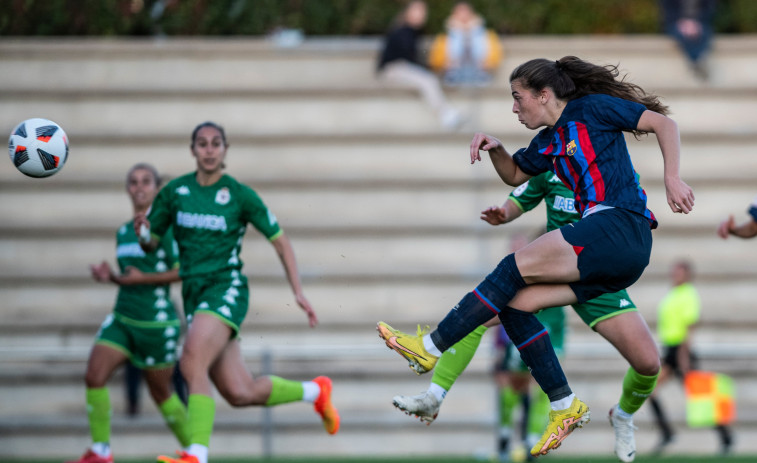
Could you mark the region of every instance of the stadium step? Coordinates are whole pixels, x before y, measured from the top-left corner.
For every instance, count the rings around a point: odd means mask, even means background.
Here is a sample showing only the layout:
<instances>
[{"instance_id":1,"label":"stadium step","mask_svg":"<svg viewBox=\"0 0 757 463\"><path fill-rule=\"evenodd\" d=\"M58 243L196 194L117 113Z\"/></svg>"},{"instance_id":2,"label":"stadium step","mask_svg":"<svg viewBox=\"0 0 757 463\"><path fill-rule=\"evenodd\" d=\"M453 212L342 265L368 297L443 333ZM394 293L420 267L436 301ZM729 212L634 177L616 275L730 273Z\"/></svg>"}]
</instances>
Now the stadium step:
<instances>
[{"instance_id":1,"label":"stadium step","mask_svg":"<svg viewBox=\"0 0 757 463\"><path fill-rule=\"evenodd\" d=\"M512 117L507 76L514 66L533 57L557 58L569 54L619 66L629 79L663 96L682 130L682 177L696 189L697 207L689 216L672 215L665 204L660 154L655 137L628 138L633 160L660 221L650 267L629 292L654 329L655 309L668 288L667 268L681 256L694 261L704 314L695 339L705 367L735 376L738 390L737 452L757 452L757 441L741 438L757 431L757 383L751 375L756 367L753 242L716 239L715 226L731 212L741 220L754 193L757 110L756 37L717 37L712 58L714 77L707 85L696 80L672 42L663 36L605 37L505 37L506 57L494 86L477 91L447 89L453 103L474 116L461 132L443 132L430 112L412 91L380 88L372 72L380 38L307 40L301 49L281 50L262 40L218 39L123 40L10 38L0 42L1 126L8 130L25 117L44 116L61 123L71 138L71 157L62 172L46 180L25 179L7 163L0 170L0 288L0 397L0 440L1 457L78 456L88 441L81 380L94 333L114 302L115 286L94 284L88 274L88 264L113 259L115 229L129 217L130 207L122 186L127 169L137 162L150 161L169 178L192 170L188 133L198 122L214 118L225 125L232 146L228 160L231 174L257 189L279 217L295 246L306 292L318 313L322 326L309 331L270 246L250 231L243 256L252 286L252 306L242 332L244 357L251 372L263 371L264 344L270 343L274 373L303 380L320 373L333 374L344 421L339 436L327 437L309 406L295 405L273 409L268 429L264 410L233 410L221 401L213 448L220 455L333 455L418 453L418 447L447 455L473 454L489 456L494 450L495 394L490 375L492 352L485 346L450 394L439 420L428 428L392 409L391 395L425 390L429 377L417 377L375 337L374 323L382 318L408 331L418 322L435 323L504 256L513 233L532 233L544 223L541 209L504 228L493 228L477 220L480 209L504 201L508 191L488 164L469 166L468 147L473 129L491 130L511 149L526 145L532 135ZM611 453L612 432L603 415L616 400L626 363L571 311L565 368L575 390L590 401L596 419L559 449L564 454ZM143 390L143 415L134 421L125 418L121 374L111 380L115 405L114 446L117 456L144 457L172 451L175 445ZM671 451L714 453L717 447L711 430L685 431L681 390L672 383L661 392L680 433ZM639 453L649 452L657 439L647 410L639 414ZM377 445L377 435L393 446Z\"/></svg>"}]
</instances>

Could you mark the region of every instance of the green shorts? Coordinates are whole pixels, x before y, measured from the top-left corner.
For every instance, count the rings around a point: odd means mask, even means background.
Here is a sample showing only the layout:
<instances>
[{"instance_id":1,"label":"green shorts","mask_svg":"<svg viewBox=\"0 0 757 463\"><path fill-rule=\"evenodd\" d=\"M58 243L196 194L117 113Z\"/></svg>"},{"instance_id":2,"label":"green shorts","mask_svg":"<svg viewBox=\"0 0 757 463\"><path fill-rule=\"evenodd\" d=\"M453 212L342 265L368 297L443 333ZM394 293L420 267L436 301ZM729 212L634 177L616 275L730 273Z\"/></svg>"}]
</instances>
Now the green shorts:
<instances>
[{"instance_id":1,"label":"green shorts","mask_svg":"<svg viewBox=\"0 0 757 463\"><path fill-rule=\"evenodd\" d=\"M595 325L601 321L623 313L637 311L638 309L630 298L626 290L622 290L615 293L608 293L604 294L584 303L573 305L574 310L580 317L590 328L595 329Z\"/></svg>"},{"instance_id":2,"label":"green shorts","mask_svg":"<svg viewBox=\"0 0 757 463\"><path fill-rule=\"evenodd\" d=\"M133 365L143 369L160 369L173 366L177 359L177 350L180 333L180 324L179 320L158 323L137 321L111 314L103 322L96 336L95 343L107 346L122 352L128 357Z\"/></svg>"},{"instance_id":3,"label":"green shorts","mask_svg":"<svg viewBox=\"0 0 757 463\"><path fill-rule=\"evenodd\" d=\"M200 313L210 314L216 317L233 330L232 338L237 335L241 325L247 314L249 301L248 279L237 270L231 270L205 276L191 277L182 280L182 293L187 324L190 324L194 315Z\"/></svg>"}]
</instances>

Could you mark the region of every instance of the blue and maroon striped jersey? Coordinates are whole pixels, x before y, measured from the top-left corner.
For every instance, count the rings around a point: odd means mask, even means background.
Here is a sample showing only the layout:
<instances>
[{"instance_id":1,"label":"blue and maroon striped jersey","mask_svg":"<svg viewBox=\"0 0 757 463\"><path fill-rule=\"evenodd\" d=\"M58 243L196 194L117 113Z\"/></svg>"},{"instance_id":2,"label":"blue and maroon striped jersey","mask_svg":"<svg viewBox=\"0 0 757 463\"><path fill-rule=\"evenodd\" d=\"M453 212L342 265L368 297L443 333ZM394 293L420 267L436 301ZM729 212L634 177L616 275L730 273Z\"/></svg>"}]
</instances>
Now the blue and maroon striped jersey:
<instances>
[{"instance_id":1,"label":"blue and maroon striped jersey","mask_svg":"<svg viewBox=\"0 0 757 463\"><path fill-rule=\"evenodd\" d=\"M657 222L653 213L646 207L647 196L633 167L623 133L636 129L641 115L646 109L644 105L603 94L592 94L568 102L556 124L539 132L527 148L520 149L513 156L515 162L525 173L534 176L546 171L554 171L565 185L574 192L576 209L582 214L587 210L597 205L602 205L626 209L643 215L650 221L651 228L656 228Z\"/></svg>"}]
</instances>

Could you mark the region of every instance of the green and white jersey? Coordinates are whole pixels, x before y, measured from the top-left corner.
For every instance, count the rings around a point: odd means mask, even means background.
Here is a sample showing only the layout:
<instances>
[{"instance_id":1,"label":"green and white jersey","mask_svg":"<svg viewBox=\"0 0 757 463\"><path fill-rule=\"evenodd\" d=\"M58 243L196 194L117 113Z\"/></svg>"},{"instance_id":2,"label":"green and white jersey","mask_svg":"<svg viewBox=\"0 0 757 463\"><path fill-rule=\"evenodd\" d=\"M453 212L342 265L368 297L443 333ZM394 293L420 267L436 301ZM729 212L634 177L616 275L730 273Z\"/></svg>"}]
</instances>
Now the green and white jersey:
<instances>
[{"instance_id":1,"label":"green and white jersey","mask_svg":"<svg viewBox=\"0 0 757 463\"><path fill-rule=\"evenodd\" d=\"M147 322L151 325L178 320L175 309L170 299L169 285L130 285L120 286L114 310L115 315L126 323ZM177 246L169 229L159 247L154 251L148 254L144 252L139 244L132 220L120 227L116 234L116 255L120 272L124 273L127 267L134 267L144 273L165 272L178 267Z\"/></svg>"},{"instance_id":2,"label":"green and white jersey","mask_svg":"<svg viewBox=\"0 0 757 463\"><path fill-rule=\"evenodd\" d=\"M274 215L266 206L254 190L225 174L214 185L202 186L196 182L196 174L193 172L174 179L162 188L153 202L149 217L152 234L162 237L171 225L179 248L180 276L186 278L216 273L227 270L240 270L243 264L239 256L247 223L251 224L269 240L274 240L283 233Z\"/></svg>"},{"instance_id":3,"label":"green and white jersey","mask_svg":"<svg viewBox=\"0 0 757 463\"><path fill-rule=\"evenodd\" d=\"M551 231L578 220L580 216L574 206L575 202L573 192L565 186L559 178L552 172L546 172L532 178L527 182L521 185L512 192L509 197L524 213L536 207L543 199L547 208L547 231Z\"/></svg>"}]
</instances>

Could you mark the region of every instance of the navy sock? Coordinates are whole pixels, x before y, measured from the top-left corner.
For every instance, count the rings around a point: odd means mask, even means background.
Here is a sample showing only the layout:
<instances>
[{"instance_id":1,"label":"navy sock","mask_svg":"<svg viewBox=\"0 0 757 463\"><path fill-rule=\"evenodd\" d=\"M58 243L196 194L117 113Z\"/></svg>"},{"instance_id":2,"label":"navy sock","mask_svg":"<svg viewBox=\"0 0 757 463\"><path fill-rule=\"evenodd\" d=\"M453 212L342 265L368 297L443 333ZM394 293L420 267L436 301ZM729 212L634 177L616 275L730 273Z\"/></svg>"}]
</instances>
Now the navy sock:
<instances>
[{"instance_id":1,"label":"navy sock","mask_svg":"<svg viewBox=\"0 0 757 463\"><path fill-rule=\"evenodd\" d=\"M519 351L522 359L529 368L533 377L552 402L569 396L572 392L555 353L547 331L533 313L525 312L507 306L498 315L508 335Z\"/></svg>"},{"instance_id":2,"label":"navy sock","mask_svg":"<svg viewBox=\"0 0 757 463\"><path fill-rule=\"evenodd\" d=\"M499 314L501 307L505 307L518 291L526 285L515 263L514 253L504 258L492 272L471 292L467 294L447 315L439 324L436 330L431 333L431 340L438 349L443 352L456 343L482 324Z\"/></svg>"}]
</instances>

